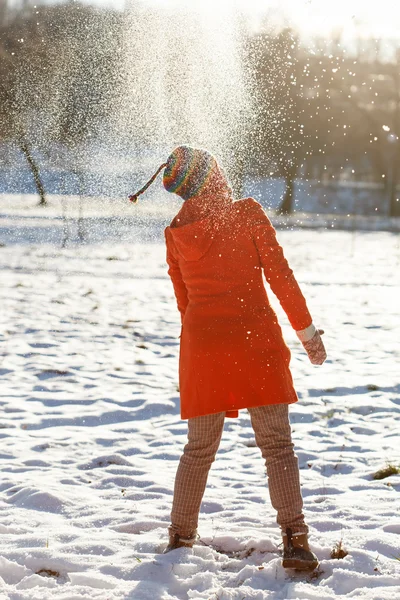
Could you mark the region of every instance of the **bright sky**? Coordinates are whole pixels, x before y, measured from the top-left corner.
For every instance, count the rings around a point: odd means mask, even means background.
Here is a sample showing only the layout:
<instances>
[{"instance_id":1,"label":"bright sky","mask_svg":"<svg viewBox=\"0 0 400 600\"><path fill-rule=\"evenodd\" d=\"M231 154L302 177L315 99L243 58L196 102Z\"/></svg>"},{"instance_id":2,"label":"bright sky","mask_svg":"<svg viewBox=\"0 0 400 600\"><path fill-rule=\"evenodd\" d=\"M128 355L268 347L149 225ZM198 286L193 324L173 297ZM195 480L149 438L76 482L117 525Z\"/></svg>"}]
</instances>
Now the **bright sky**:
<instances>
[{"instance_id":1,"label":"bright sky","mask_svg":"<svg viewBox=\"0 0 400 600\"><path fill-rule=\"evenodd\" d=\"M284 13L289 23L297 27L302 34L307 36L311 35L325 36L334 31L342 31L345 37L374 37L394 39L400 37L400 0L184 0L189 6L199 1L203 6L208 3L213 10L223 9L224 5L231 7L235 3L247 14L256 20L267 12L273 15ZM130 0L85 0L94 3L122 8ZM183 0L147 0L153 3L170 3L183 2Z\"/></svg>"}]
</instances>

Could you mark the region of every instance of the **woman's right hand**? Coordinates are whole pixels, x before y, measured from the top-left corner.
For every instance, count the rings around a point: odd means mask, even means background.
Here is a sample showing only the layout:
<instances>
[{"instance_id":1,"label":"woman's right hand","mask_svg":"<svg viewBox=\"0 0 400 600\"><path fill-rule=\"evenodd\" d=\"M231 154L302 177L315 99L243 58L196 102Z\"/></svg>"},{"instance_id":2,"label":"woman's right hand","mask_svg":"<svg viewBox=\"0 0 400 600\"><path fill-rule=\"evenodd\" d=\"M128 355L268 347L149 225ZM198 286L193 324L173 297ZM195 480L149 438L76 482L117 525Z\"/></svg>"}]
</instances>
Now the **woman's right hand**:
<instances>
[{"instance_id":1,"label":"woman's right hand","mask_svg":"<svg viewBox=\"0 0 400 600\"><path fill-rule=\"evenodd\" d=\"M327 355L321 336L324 334L324 330L318 328L311 339L302 343L307 353L311 363L314 365L321 365L326 361Z\"/></svg>"}]
</instances>

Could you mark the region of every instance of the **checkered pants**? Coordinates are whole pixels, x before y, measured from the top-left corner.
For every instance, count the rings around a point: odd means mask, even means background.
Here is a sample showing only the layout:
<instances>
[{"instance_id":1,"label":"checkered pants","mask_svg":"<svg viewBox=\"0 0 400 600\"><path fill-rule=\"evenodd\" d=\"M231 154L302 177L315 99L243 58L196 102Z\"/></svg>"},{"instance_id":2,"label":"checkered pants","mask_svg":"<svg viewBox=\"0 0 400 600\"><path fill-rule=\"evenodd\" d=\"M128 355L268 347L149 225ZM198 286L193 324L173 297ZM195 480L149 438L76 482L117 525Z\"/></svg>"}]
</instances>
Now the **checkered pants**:
<instances>
[{"instance_id":1,"label":"checkered pants","mask_svg":"<svg viewBox=\"0 0 400 600\"><path fill-rule=\"evenodd\" d=\"M308 529L304 521L302 496L301 496L298 465L292 442L287 404L277 404L257 407L248 409L255 435L256 442L261 451L267 470L270 497L272 505L277 512L277 522L284 531L288 526L295 532L307 533ZM171 521L169 531L172 536L177 533L183 538L190 538L197 529L200 507L207 481L208 473L219 446L224 424L225 412L188 419L188 442L185 447L176 475Z\"/></svg>"}]
</instances>

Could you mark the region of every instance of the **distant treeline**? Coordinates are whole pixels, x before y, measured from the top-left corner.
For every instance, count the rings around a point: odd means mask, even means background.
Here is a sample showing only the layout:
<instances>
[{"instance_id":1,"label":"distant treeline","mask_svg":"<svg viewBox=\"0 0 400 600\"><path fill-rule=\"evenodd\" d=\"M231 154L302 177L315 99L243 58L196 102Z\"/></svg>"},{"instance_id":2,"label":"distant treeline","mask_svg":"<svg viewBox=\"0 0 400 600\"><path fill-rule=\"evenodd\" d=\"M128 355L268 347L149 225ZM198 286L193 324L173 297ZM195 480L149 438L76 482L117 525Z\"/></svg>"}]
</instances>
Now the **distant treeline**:
<instances>
[{"instance_id":1,"label":"distant treeline","mask_svg":"<svg viewBox=\"0 0 400 600\"><path fill-rule=\"evenodd\" d=\"M304 46L293 30L272 31L266 27L255 34L248 33L243 52L243 60L253 82L256 116L246 132L245 151L238 167L245 175L285 178L286 186L279 212L291 212L294 205L294 181L300 177L322 182L350 180L384 184L392 215L400 214L400 203L397 199L396 186L400 178L400 49L392 48L390 55L378 40L359 40L351 50L342 45L341 39L315 40L312 46ZM112 9L103 9L74 2L62 4L34 6L27 0L17 9L9 7L6 0L0 0L0 144L15 144L24 155L44 204L46 191L40 176L40 156L57 169L68 169L78 176L84 162L80 154L85 146L93 142L104 128L111 127L116 93L119 88L123 30L125 13Z\"/></svg>"}]
</instances>

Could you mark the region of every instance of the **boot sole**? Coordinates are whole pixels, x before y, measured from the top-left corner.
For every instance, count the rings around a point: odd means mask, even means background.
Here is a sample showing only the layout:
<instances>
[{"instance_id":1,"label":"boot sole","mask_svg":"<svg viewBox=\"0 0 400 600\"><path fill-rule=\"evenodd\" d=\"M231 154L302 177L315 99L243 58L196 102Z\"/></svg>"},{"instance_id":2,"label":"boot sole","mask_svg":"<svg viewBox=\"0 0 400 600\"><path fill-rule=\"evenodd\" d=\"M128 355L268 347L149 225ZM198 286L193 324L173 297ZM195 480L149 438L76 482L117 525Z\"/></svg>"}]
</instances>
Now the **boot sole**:
<instances>
[{"instance_id":1,"label":"boot sole","mask_svg":"<svg viewBox=\"0 0 400 600\"><path fill-rule=\"evenodd\" d=\"M162 553L165 554L178 549L185 548L191 548L194 546L192 545L185 544L181 544L179 545L175 545L171 547L169 546L168 545Z\"/></svg>"},{"instance_id":2,"label":"boot sole","mask_svg":"<svg viewBox=\"0 0 400 600\"><path fill-rule=\"evenodd\" d=\"M298 559L283 559L282 564L283 568L294 569L300 571L308 571L316 569L318 566L318 561L302 561Z\"/></svg>"}]
</instances>

